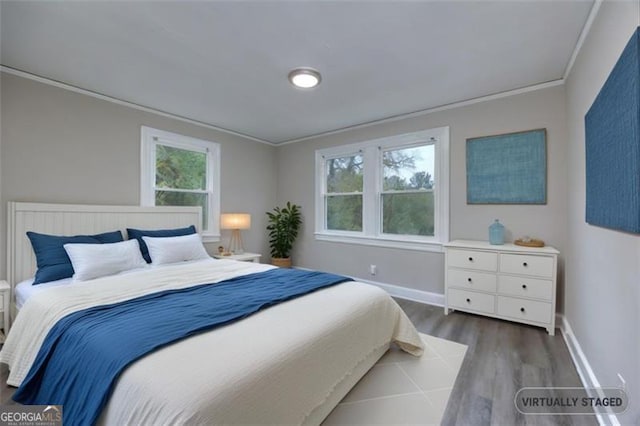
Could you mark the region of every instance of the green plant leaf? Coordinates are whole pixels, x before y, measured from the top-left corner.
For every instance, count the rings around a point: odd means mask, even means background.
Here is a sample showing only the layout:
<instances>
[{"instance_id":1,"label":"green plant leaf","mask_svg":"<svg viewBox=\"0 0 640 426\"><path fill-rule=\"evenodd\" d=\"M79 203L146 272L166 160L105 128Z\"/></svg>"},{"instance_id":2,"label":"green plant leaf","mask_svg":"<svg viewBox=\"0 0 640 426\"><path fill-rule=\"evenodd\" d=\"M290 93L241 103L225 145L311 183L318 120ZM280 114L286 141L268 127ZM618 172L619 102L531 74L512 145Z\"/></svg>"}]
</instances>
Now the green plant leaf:
<instances>
[{"instance_id":1,"label":"green plant leaf","mask_svg":"<svg viewBox=\"0 0 640 426\"><path fill-rule=\"evenodd\" d=\"M266 212L268 219L268 225L266 229L269 231L269 242L271 249L271 253L272 257L286 258L290 256L293 245L298 235L299 229L302 223L300 207L288 201L284 207L275 207L272 212Z\"/></svg>"}]
</instances>

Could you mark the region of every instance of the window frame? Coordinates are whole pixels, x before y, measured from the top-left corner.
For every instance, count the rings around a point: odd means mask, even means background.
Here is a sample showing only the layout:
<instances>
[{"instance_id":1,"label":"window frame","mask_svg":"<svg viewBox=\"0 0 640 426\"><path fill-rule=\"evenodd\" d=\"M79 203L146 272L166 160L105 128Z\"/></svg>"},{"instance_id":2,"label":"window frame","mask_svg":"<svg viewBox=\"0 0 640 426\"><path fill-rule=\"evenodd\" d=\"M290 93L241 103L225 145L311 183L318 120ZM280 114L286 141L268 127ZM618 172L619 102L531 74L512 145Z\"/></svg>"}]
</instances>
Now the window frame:
<instances>
[{"instance_id":1,"label":"window frame","mask_svg":"<svg viewBox=\"0 0 640 426\"><path fill-rule=\"evenodd\" d=\"M205 191L197 190L178 190L178 192L185 192L208 193L208 215L207 219L208 229L202 229L204 224L197 224L197 228L201 230L201 234L204 242L220 242L220 144L209 141L186 136L141 125L141 155L140 206L155 206L155 192L163 188L156 188L156 146L159 145L206 154L206 187ZM164 188L170 191L174 189Z\"/></svg>"},{"instance_id":2,"label":"window frame","mask_svg":"<svg viewBox=\"0 0 640 426\"><path fill-rule=\"evenodd\" d=\"M315 155L316 170L315 183L315 240L424 251L442 252L442 244L449 242L449 126L442 127L377 139L346 145L316 150ZM434 236L420 236L383 233L382 214L383 176L383 152L432 144L434 145L434 222ZM364 158L363 177L363 231L341 231L326 229L326 164L328 159L353 155L359 152Z\"/></svg>"}]
</instances>

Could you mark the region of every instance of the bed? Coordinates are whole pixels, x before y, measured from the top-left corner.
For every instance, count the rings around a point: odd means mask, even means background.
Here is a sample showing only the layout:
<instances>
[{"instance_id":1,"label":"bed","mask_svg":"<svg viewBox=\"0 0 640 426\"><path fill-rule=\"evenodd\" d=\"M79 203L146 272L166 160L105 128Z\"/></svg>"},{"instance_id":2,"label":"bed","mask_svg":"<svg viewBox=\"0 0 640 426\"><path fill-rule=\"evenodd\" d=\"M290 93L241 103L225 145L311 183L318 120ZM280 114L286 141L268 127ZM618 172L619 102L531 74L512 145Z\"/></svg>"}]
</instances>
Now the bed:
<instances>
[{"instance_id":1,"label":"bed","mask_svg":"<svg viewBox=\"0 0 640 426\"><path fill-rule=\"evenodd\" d=\"M107 403L98 419L98 424L319 424L355 384L387 350L392 341L418 356L422 350L422 343L414 327L398 306L384 291L366 284L350 281L328 287L260 311L246 318L182 340L150 353L127 367L119 377ZM188 288L271 271L273 266L226 260L205 259L196 261L141 269L84 282L48 287L31 293L25 299L0 354L0 361L10 365L8 384L18 387L26 377L47 334L62 317L95 306L101 306L161 291ZM63 234L98 232L134 225L153 223L158 228L195 223L200 210L188 209L167 210L132 207L64 206L11 203L9 239L11 285L32 277L35 265L24 241L19 241L26 230Z\"/></svg>"}]
</instances>

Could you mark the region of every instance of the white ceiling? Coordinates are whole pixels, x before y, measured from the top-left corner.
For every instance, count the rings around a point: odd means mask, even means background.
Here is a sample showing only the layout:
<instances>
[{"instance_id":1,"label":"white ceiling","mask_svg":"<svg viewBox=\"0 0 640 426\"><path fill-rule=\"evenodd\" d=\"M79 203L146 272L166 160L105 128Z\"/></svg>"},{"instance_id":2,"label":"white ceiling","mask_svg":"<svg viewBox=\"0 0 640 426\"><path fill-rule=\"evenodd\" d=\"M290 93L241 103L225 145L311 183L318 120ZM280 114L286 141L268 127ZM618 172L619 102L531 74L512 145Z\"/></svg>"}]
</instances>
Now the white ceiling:
<instances>
[{"instance_id":1,"label":"white ceiling","mask_svg":"<svg viewBox=\"0 0 640 426\"><path fill-rule=\"evenodd\" d=\"M3 65L134 103L150 107L276 143L545 82L562 78L592 5L592 1L475 1L362 1L86 2L1 2L0 59ZM310 66L322 72L323 83L313 91L296 89L287 82L288 71L298 66Z\"/></svg>"}]
</instances>

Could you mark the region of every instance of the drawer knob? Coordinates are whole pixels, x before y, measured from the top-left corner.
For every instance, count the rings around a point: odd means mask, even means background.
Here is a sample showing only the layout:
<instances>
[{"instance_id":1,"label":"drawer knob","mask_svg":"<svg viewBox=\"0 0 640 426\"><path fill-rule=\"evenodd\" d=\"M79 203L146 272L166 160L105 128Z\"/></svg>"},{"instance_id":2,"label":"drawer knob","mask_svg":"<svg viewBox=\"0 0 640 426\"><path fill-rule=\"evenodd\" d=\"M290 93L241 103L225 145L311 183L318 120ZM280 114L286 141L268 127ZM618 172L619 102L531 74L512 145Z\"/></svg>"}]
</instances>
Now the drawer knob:
<instances>
[{"instance_id":1,"label":"drawer knob","mask_svg":"<svg viewBox=\"0 0 640 426\"><path fill-rule=\"evenodd\" d=\"M473 257L469 257L468 260L468 261L473 262Z\"/></svg>"},{"instance_id":2,"label":"drawer knob","mask_svg":"<svg viewBox=\"0 0 640 426\"><path fill-rule=\"evenodd\" d=\"M527 287L526 283L525 285L524 283L522 286L523 289L526 289Z\"/></svg>"},{"instance_id":3,"label":"drawer knob","mask_svg":"<svg viewBox=\"0 0 640 426\"><path fill-rule=\"evenodd\" d=\"M520 312L524 313L525 312L525 308L523 307L521 307L520 310Z\"/></svg>"},{"instance_id":4,"label":"drawer knob","mask_svg":"<svg viewBox=\"0 0 640 426\"><path fill-rule=\"evenodd\" d=\"M528 266L528 263L527 262L523 262L523 266L526 267Z\"/></svg>"},{"instance_id":5,"label":"drawer knob","mask_svg":"<svg viewBox=\"0 0 640 426\"><path fill-rule=\"evenodd\" d=\"M468 280L469 284L470 283L472 282L472 278L469 277Z\"/></svg>"},{"instance_id":6,"label":"drawer knob","mask_svg":"<svg viewBox=\"0 0 640 426\"><path fill-rule=\"evenodd\" d=\"M467 303L470 303L471 301L470 297L469 299L468 297L466 300Z\"/></svg>"}]
</instances>

